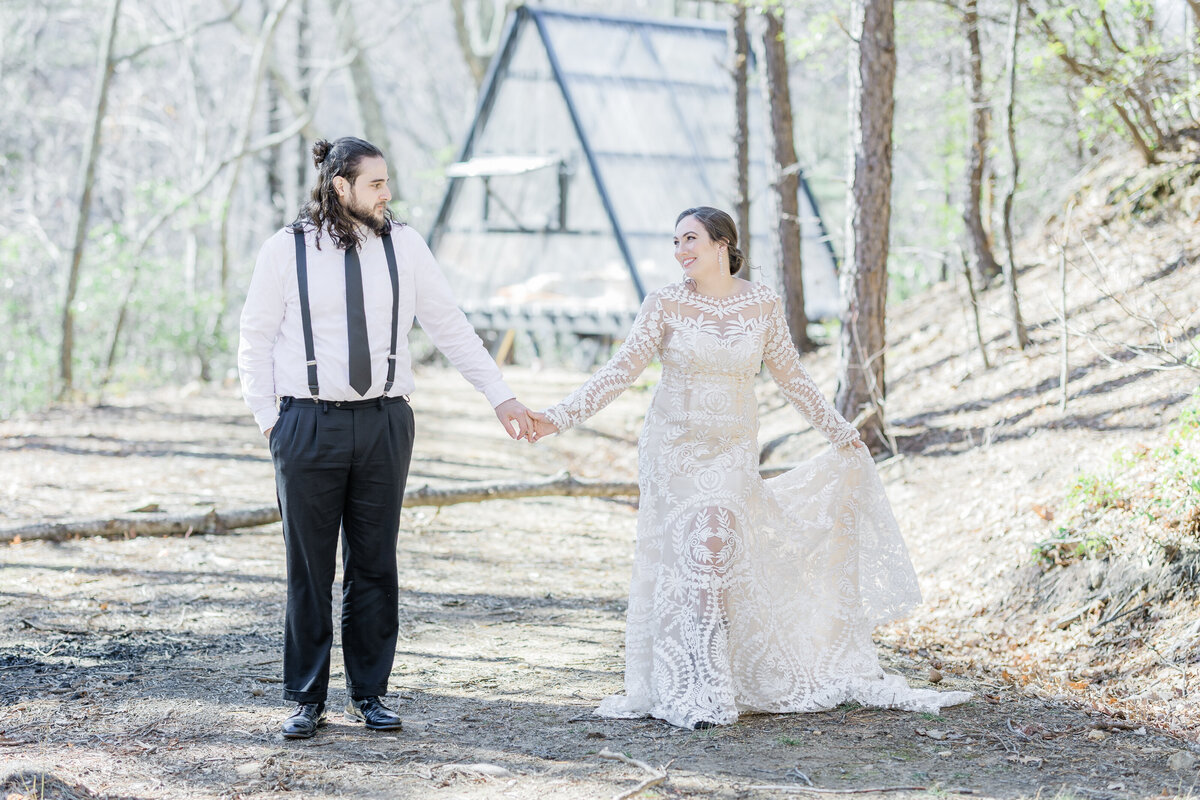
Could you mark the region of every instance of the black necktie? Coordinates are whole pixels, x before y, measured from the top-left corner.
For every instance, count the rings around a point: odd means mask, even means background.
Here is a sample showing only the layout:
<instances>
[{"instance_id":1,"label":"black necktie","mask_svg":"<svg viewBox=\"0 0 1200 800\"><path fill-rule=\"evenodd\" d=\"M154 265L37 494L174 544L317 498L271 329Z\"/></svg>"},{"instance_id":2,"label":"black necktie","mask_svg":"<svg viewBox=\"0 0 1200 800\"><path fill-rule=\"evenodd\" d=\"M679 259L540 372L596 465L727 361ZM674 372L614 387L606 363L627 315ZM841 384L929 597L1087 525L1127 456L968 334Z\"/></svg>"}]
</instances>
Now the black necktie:
<instances>
[{"instance_id":1,"label":"black necktie","mask_svg":"<svg viewBox=\"0 0 1200 800\"><path fill-rule=\"evenodd\" d=\"M372 373L364 301L364 295L360 262L356 248L350 248L345 251L345 271L350 385L360 396L364 396L372 385Z\"/></svg>"}]
</instances>

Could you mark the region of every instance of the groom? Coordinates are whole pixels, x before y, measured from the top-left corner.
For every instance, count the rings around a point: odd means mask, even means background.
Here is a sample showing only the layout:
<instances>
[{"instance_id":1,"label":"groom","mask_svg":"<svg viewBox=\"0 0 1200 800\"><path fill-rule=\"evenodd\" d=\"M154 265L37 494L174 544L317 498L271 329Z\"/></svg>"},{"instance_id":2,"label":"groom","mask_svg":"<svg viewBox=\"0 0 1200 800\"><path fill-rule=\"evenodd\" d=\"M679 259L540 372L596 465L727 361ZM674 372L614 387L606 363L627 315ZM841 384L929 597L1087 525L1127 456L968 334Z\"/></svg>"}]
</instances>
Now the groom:
<instances>
[{"instance_id":1,"label":"groom","mask_svg":"<svg viewBox=\"0 0 1200 800\"><path fill-rule=\"evenodd\" d=\"M324 718L333 634L331 610L336 548L341 531L343 561L342 640L348 698L345 715L379 731L401 728L400 717L384 705L398 631L398 586L396 548L402 500L411 457L414 427L408 396L415 390L407 339L414 317L463 376L484 394L511 438L524 438L533 431L527 408L517 401L455 301L437 264L421 236L390 215L387 162L378 147L348 136L334 142L320 141L311 150L319 175L310 199L293 224L268 239L259 253L241 319L238 362L243 394L268 442L274 465L286 552L287 578L283 696L298 705L281 726L284 738L311 738Z\"/></svg>"}]
</instances>

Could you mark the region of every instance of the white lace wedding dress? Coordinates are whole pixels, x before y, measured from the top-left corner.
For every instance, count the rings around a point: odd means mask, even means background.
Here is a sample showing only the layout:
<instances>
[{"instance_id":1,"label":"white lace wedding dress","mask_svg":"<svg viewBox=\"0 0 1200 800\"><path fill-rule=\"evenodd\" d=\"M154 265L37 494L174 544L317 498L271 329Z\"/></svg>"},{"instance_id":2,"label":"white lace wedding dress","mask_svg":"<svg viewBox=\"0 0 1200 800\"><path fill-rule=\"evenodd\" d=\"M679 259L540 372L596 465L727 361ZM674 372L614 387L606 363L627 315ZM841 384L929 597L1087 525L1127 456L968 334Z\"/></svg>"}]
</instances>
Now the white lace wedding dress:
<instances>
[{"instance_id":1,"label":"white lace wedding dress","mask_svg":"<svg viewBox=\"0 0 1200 800\"><path fill-rule=\"evenodd\" d=\"M848 446L858 434L820 394L792 345L778 295L761 284L730 298L710 300L677 283L649 296L620 351L572 395L545 412L562 432L595 414L629 386L656 356L663 367L639 441L640 499L635 556L627 616L625 694L604 699L596 714L617 718L653 716L690 729L696 722L733 723L740 711L789 712L825 710L849 700L872 706L931 712L966 700L971 694L910 688L901 677L882 672L870 634L876 625L903 615L920 600L915 574L872 460L865 449ZM755 378L764 362L788 399L835 447L784 474L766 481L759 478Z\"/></svg>"}]
</instances>

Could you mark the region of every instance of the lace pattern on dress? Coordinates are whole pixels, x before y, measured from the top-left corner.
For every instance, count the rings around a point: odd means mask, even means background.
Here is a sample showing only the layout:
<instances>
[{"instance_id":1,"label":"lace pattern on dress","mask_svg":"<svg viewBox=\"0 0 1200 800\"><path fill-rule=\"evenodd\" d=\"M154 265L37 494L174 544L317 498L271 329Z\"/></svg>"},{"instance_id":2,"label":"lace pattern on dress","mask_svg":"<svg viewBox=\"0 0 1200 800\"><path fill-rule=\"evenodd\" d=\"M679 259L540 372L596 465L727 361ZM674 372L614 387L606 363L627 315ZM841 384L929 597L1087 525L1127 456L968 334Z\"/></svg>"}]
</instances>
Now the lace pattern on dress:
<instances>
[{"instance_id":1,"label":"lace pattern on dress","mask_svg":"<svg viewBox=\"0 0 1200 800\"><path fill-rule=\"evenodd\" d=\"M760 283L728 299L705 298L678 283L648 296L627 339L608 363L547 415L562 431L578 424L611 403L657 356L663 367L639 440L639 514L627 619L625 694L604 699L596 713L610 717L655 716L686 728L701 720L729 724L744 710L779 712L823 710L852 699L867 705L930 711L966 700L968 693L912 689L880 668L870 633L877 624L904 614L920 600L916 577L874 465L865 450L845 447L859 435L821 394L793 348L779 296ZM765 482L759 477L755 379L764 363L790 402L835 447L782 475Z\"/></svg>"}]
</instances>

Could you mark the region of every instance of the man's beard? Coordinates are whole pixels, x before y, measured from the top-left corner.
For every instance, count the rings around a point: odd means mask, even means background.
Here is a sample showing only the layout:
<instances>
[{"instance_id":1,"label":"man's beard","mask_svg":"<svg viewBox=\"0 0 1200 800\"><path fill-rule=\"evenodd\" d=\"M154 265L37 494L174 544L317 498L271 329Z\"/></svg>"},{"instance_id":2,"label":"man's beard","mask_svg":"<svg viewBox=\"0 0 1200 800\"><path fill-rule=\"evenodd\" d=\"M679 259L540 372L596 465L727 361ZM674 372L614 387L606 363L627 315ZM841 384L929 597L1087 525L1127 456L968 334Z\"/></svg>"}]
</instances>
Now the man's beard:
<instances>
[{"instance_id":1,"label":"man's beard","mask_svg":"<svg viewBox=\"0 0 1200 800\"><path fill-rule=\"evenodd\" d=\"M345 207L349 216L356 221L377 232L387 229L388 223L386 212L386 206L376 214L373 209L359 204L353 194Z\"/></svg>"}]
</instances>

